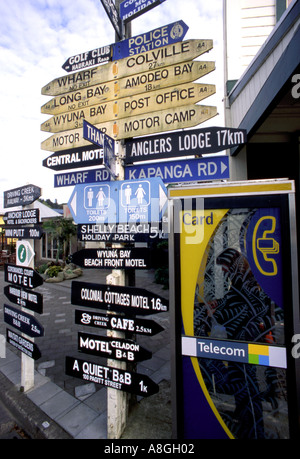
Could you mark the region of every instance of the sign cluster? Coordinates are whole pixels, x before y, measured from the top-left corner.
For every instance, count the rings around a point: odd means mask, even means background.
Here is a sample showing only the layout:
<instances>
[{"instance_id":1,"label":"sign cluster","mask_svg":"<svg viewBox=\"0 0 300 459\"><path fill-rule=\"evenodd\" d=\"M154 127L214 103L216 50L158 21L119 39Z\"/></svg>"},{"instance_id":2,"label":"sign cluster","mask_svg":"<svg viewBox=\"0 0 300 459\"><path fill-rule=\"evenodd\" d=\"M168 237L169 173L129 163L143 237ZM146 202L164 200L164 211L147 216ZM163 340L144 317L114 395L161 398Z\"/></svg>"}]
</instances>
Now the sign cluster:
<instances>
[{"instance_id":1,"label":"sign cluster","mask_svg":"<svg viewBox=\"0 0 300 459\"><path fill-rule=\"evenodd\" d=\"M43 279L30 265L34 257L34 251L29 240L42 238L42 230L39 224L39 209L22 208L22 209L8 212L4 214L5 227L5 237L10 238L18 239L16 247L16 264L6 263L4 266L4 280L9 284L4 287L4 294L10 302L20 307L20 309L4 303L4 322L20 332L21 334L9 329L6 330L6 334L7 342L27 356L35 360L41 358L41 353L38 347L35 343L24 336L24 334L32 338L42 337L44 334L44 329L34 316L23 311L24 308L42 315L43 309L43 296L39 293L34 291L33 289L43 284ZM32 203L41 196L41 189L32 185L29 185L16 189L4 192L4 207L26 206Z\"/></svg>"}]
</instances>

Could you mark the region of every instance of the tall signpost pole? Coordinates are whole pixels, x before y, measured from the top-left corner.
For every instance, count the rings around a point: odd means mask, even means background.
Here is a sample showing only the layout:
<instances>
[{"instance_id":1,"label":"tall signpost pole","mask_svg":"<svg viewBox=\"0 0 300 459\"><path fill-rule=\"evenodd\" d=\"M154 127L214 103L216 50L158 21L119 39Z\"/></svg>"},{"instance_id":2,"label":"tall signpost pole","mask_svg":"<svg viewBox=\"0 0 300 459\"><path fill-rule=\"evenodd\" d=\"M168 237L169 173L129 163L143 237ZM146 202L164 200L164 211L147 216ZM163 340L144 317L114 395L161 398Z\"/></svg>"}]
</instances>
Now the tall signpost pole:
<instances>
[{"instance_id":1,"label":"tall signpost pole","mask_svg":"<svg viewBox=\"0 0 300 459\"><path fill-rule=\"evenodd\" d=\"M107 387L107 435L108 439L117 439L121 437L126 425L128 413L128 393L114 389ZM124 286L126 285L126 277L125 270L113 270L111 275L107 276L106 283L108 284ZM120 140L119 145L117 164L117 180L124 180L125 171L124 173L123 159L125 156L125 150L124 141ZM111 359L108 359L107 364L115 368L126 370L126 362L117 362ZM122 20L122 31L123 35L122 39L130 38L131 34L131 23L125 26ZM124 337L124 333L115 331L107 331L107 336L111 337L122 338ZM115 0L116 9L119 14L121 0ZM116 42L121 40L116 32ZM112 245L115 247L120 247L120 245Z\"/></svg>"}]
</instances>

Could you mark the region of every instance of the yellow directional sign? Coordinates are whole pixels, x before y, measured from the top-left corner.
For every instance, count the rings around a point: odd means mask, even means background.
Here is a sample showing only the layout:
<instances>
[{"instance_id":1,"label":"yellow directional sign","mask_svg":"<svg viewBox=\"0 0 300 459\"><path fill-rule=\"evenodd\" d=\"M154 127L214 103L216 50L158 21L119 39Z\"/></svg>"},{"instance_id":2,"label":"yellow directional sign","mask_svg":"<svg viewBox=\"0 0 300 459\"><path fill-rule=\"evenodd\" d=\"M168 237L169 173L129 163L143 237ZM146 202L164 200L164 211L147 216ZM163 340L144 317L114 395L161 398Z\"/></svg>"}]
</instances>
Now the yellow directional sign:
<instances>
[{"instance_id":1,"label":"yellow directional sign","mask_svg":"<svg viewBox=\"0 0 300 459\"><path fill-rule=\"evenodd\" d=\"M147 114L122 119L112 122L104 123L94 126L101 130L114 139L117 140L157 133L187 128L196 126L208 120L217 115L217 107L197 105L188 105L184 107L167 109ZM56 134L42 142L41 146L43 150L52 151L54 152L89 145L91 144L83 138L83 129L81 128L61 133Z\"/></svg>"},{"instance_id":2,"label":"yellow directional sign","mask_svg":"<svg viewBox=\"0 0 300 459\"><path fill-rule=\"evenodd\" d=\"M215 63L210 61L188 61L156 70L122 78L118 80L92 86L81 90L75 91L55 97L41 107L41 112L45 114L55 115L93 106L102 103L110 101L172 86L179 84L190 83L215 70Z\"/></svg>"},{"instance_id":3,"label":"yellow directional sign","mask_svg":"<svg viewBox=\"0 0 300 459\"><path fill-rule=\"evenodd\" d=\"M83 121L85 120L95 125L108 121L130 117L165 109L194 104L208 97L216 92L215 86L195 83L191 83L148 93L147 93L97 105L83 109L76 110L65 114L56 115L45 122L41 126L42 131L55 133L83 127Z\"/></svg>"},{"instance_id":4,"label":"yellow directional sign","mask_svg":"<svg viewBox=\"0 0 300 459\"><path fill-rule=\"evenodd\" d=\"M213 48L213 40L187 40L189 41L180 42L137 55L129 57L71 74L55 79L42 88L42 95L54 96L78 90L99 84L123 78L129 75L134 75L143 72L151 71L186 61L192 60Z\"/></svg>"}]
</instances>

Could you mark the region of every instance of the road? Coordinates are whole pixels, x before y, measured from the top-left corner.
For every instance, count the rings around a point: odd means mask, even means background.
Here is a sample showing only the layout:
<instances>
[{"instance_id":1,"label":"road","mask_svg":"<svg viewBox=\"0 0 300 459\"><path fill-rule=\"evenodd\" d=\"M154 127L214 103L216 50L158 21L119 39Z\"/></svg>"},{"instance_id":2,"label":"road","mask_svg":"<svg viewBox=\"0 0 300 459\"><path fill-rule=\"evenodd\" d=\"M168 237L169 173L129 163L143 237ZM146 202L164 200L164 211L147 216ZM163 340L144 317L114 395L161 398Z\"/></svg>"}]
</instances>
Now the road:
<instances>
[{"instance_id":1,"label":"road","mask_svg":"<svg viewBox=\"0 0 300 459\"><path fill-rule=\"evenodd\" d=\"M13 417L2 403L0 400L0 440L11 439L30 439L26 432L24 432L22 428L17 425Z\"/></svg>"}]
</instances>

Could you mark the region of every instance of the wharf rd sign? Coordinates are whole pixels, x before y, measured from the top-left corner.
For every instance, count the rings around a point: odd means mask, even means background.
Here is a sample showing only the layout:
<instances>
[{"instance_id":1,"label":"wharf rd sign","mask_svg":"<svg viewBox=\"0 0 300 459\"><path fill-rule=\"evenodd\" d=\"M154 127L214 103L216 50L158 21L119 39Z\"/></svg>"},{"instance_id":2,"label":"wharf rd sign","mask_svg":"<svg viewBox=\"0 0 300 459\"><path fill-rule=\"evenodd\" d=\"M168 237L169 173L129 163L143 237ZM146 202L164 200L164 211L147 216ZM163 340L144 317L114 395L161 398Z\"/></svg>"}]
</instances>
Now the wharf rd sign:
<instances>
[{"instance_id":1,"label":"wharf rd sign","mask_svg":"<svg viewBox=\"0 0 300 459\"><path fill-rule=\"evenodd\" d=\"M4 192L4 208L20 206L25 206L31 204L41 196L41 188L33 185L27 185L22 187L10 190Z\"/></svg>"},{"instance_id":2,"label":"wharf rd sign","mask_svg":"<svg viewBox=\"0 0 300 459\"><path fill-rule=\"evenodd\" d=\"M95 125L109 121L120 119L128 118L133 116L147 114L158 110L162 110L194 104L208 97L216 92L216 85L207 85L196 83L189 83L152 92L104 103L62 114L56 115L44 122L41 126L42 131L55 133L83 127L85 122L88 121Z\"/></svg>"},{"instance_id":3,"label":"wharf rd sign","mask_svg":"<svg viewBox=\"0 0 300 459\"><path fill-rule=\"evenodd\" d=\"M133 340L114 338L78 332L78 350L88 354L104 357L121 361L132 362L138 362L150 359L152 357L152 353L133 341Z\"/></svg>"},{"instance_id":4,"label":"wharf rd sign","mask_svg":"<svg viewBox=\"0 0 300 459\"><path fill-rule=\"evenodd\" d=\"M243 129L239 129L220 127L212 127L210 128L198 129L155 136L131 140L126 142L126 157L125 161L127 164L142 161L161 159L166 159L176 157L192 155L198 155L216 153L247 142L247 131Z\"/></svg>"},{"instance_id":5,"label":"wharf rd sign","mask_svg":"<svg viewBox=\"0 0 300 459\"><path fill-rule=\"evenodd\" d=\"M5 264L4 267L5 277L5 281L12 284L27 288L32 289L39 286L43 284L43 278L33 269L26 267L16 266L18 265Z\"/></svg>"},{"instance_id":6,"label":"wharf rd sign","mask_svg":"<svg viewBox=\"0 0 300 459\"><path fill-rule=\"evenodd\" d=\"M72 172L61 174L54 174L54 187L58 187L75 186L77 185L93 183L110 181L111 177L110 173L104 168L100 169L85 170Z\"/></svg>"},{"instance_id":7,"label":"wharf rd sign","mask_svg":"<svg viewBox=\"0 0 300 459\"><path fill-rule=\"evenodd\" d=\"M113 81L101 84L97 84L91 87L84 88L55 97L41 107L41 112L45 114L56 115L63 113L67 113L72 111L115 100L161 89L175 85L189 83L198 79L215 70L215 63L210 61L188 61L166 67L154 69L154 70L123 78Z\"/></svg>"},{"instance_id":8,"label":"wharf rd sign","mask_svg":"<svg viewBox=\"0 0 300 459\"><path fill-rule=\"evenodd\" d=\"M23 333L29 336L34 338L38 337L42 337L44 334L44 329L40 323L32 316L11 306L4 304L4 322L16 328Z\"/></svg>"},{"instance_id":9,"label":"wharf rd sign","mask_svg":"<svg viewBox=\"0 0 300 459\"><path fill-rule=\"evenodd\" d=\"M119 140L129 138L176 130L183 129L196 126L212 118L217 115L217 108L212 106L192 105L188 105L182 108L177 108L154 112L147 114L118 120L113 122L104 123L94 126L115 140ZM57 151L65 149L81 147L89 144L83 137L82 129L77 129L61 133L55 134L41 143L41 148L50 151Z\"/></svg>"},{"instance_id":10,"label":"wharf rd sign","mask_svg":"<svg viewBox=\"0 0 300 459\"><path fill-rule=\"evenodd\" d=\"M77 252L72 255L72 262L87 269L91 269L95 268L100 269L149 269L149 254L148 249L141 248L117 249L110 249L83 249Z\"/></svg>"},{"instance_id":11,"label":"wharf rd sign","mask_svg":"<svg viewBox=\"0 0 300 459\"><path fill-rule=\"evenodd\" d=\"M149 32L118 42L113 45L113 55L112 59L113 61L135 55L175 43L183 40L188 30L188 26L182 21L178 21L162 27L157 28Z\"/></svg>"},{"instance_id":12,"label":"wharf rd sign","mask_svg":"<svg viewBox=\"0 0 300 459\"><path fill-rule=\"evenodd\" d=\"M42 294L11 285L4 286L4 293L8 300L13 303L30 310L37 313L42 314L43 312L43 298Z\"/></svg>"},{"instance_id":13,"label":"wharf rd sign","mask_svg":"<svg viewBox=\"0 0 300 459\"><path fill-rule=\"evenodd\" d=\"M9 227L5 226L4 228L5 232L5 236L6 238L19 239L41 239L41 238L43 234L43 230L41 226L28 227L16 226Z\"/></svg>"},{"instance_id":14,"label":"wharf rd sign","mask_svg":"<svg viewBox=\"0 0 300 459\"><path fill-rule=\"evenodd\" d=\"M40 216L39 209L22 209L24 210L12 211L5 213L3 220L7 226L30 225L35 225L39 223L40 221Z\"/></svg>"},{"instance_id":15,"label":"wharf rd sign","mask_svg":"<svg viewBox=\"0 0 300 459\"><path fill-rule=\"evenodd\" d=\"M57 171L64 170L76 169L82 167L91 167L95 166L102 165L104 160L104 153L103 148L95 148L95 146L88 145L90 146L81 147L60 152L52 155L47 158L43 161L43 166Z\"/></svg>"},{"instance_id":16,"label":"wharf rd sign","mask_svg":"<svg viewBox=\"0 0 300 459\"><path fill-rule=\"evenodd\" d=\"M166 0L124 0L120 5L120 15L121 19L125 23L134 19L148 11L164 2Z\"/></svg>"},{"instance_id":17,"label":"wharf rd sign","mask_svg":"<svg viewBox=\"0 0 300 459\"><path fill-rule=\"evenodd\" d=\"M76 71L85 68L104 63L109 61L112 59L113 49L112 44L104 47L99 48L73 56L69 57L62 66L65 71L70 72Z\"/></svg>"},{"instance_id":18,"label":"wharf rd sign","mask_svg":"<svg viewBox=\"0 0 300 459\"><path fill-rule=\"evenodd\" d=\"M108 16L111 23L120 39L124 38L123 37L123 22L122 22L118 12L113 1L111 0L101 0L101 2Z\"/></svg>"},{"instance_id":19,"label":"wharf rd sign","mask_svg":"<svg viewBox=\"0 0 300 459\"><path fill-rule=\"evenodd\" d=\"M229 160L228 156L222 156L220 157L172 161L162 162L158 162L150 164L136 165L130 166L125 168L125 178L128 180L137 180L147 178L158 177L162 179L164 183L192 182L212 180L230 179L229 166Z\"/></svg>"},{"instance_id":20,"label":"wharf rd sign","mask_svg":"<svg viewBox=\"0 0 300 459\"><path fill-rule=\"evenodd\" d=\"M213 48L213 40L187 40L189 41L180 42L135 56L131 56L117 61L105 64L68 75L55 79L43 87L41 91L43 95L54 96L74 91L126 77L140 73L154 70L192 60L201 55L207 52Z\"/></svg>"},{"instance_id":21,"label":"wharf rd sign","mask_svg":"<svg viewBox=\"0 0 300 459\"><path fill-rule=\"evenodd\" d=\"M75 324L109 330L128 332L148 336L153 336L164 330L159 324L154 321L132 317L133 318L127 318L122 315L103 314L90 311L75 310Z\"/></svg>"},{"instance_id":22,"label":"wharf rd sign","mask_svg":"<svg viewBox=\"0 0 300 459\"><path fill-rule=\"evenodd\" d=\"M68 205L76 224L99 223L115 223L160 222L167 206L167 191L165 185L159 177L151 179L136 181L117 181L86 185L76 185L69 200Z\"/></svg>"},{"instance_id":23,"label":"wharf rd sign","mask_svg":"<svg viewBox=\"0 0 300 459\"><path fill-rule=\"evenodd\" d=\"M95 308L96 309L107 310L114 312L126 313L138 315L148 315L168 311L169 302L160 296L143 289L134 287L128 287L81 282L73 281L71 291L71 303L76 305Z\"/></svg>"},{"instance_id":24,"label":"wharf rd sign","mask_svg":"<svg viewBox=\"0 0 300 459\"><path fill-rule=\"evenodd\" d=\"M85 242L126 242L130 243L137 242L147 242L158 238L162 238L162 224L159 222L153 222L149 223L112 224L77 224L78 233L77 234L78 240Z\"/></svg>"},{"instance_id":25,"label":"wharf rd sign","mask_svg":"<svg viewBox=\"0 0 300 459\"><path fill-rule=\"evenodd\" d=\"M33 342L25 338L17 333L8 329L7 328L6 333L7 342L18 350L35 360L37 360L41 357L41 353L37 345Z\"/></svg>"},{"instance_id":26,"label":"wharf rd sign","mask_svg":"<svg viewBox=\"0 0 300 459\"><path fill-rule=\"evenodd\" d=\"M159 390L159 386L151 380L148 376L111 367L101 365L87 361L67 356L66 359L66 374L80 379L86 381L92 382L123 391L146 397L156 394Z\"/></svg>"}]
</instances>

